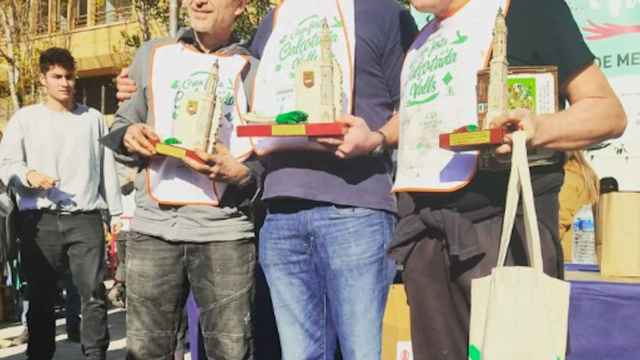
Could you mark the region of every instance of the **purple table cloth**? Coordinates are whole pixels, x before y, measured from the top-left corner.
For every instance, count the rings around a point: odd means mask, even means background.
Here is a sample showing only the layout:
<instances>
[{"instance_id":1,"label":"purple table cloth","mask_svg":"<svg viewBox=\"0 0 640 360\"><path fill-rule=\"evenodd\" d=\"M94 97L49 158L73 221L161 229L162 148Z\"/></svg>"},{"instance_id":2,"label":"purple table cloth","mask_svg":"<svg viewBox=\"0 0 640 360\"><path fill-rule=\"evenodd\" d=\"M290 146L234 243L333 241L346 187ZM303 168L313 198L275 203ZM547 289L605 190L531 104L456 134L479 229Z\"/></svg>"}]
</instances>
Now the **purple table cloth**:
<instances>
[{"instance_id":1,"label":"purple table cloth","mask_svg":"<svg viewBox=\"0 0 640 360\"><path fill-rule=\"evenodd\" d=\"M567 360L640 360L640 284L628 284L601 282L576 281L571 283L571 296L569 320L569 352Z\"/></svg>"},{"instance_id":2,"label":"purple table cloth","mask_svg":"<svg viewBox=\"0 0 640 360\"><path fill-rule=\"evenodd\" d=\"M192 360L205 360L206 356L203 351L202 354L200 350L203 347L201 343L202 339L199 335L200 335L199 323L199 310L192 293L190 293L187 302L188 332L190 346L189 347L190 352Z\"/></svg>"},{"instance_id":3,"label":"purple table cloth","mask_svg":"<svg viewBox=\"0 0 640 360\"><path fill-rule=\"evenodd\" d=\"M573 281L571 285L571 295L569 319L569 353L566 360L640 360L640 284L627 284L592 281ZM191 358L195 360L206 359L199 334L198 308L191 294L187 304ZM582 270L593 271L592 269L580 269Z\"/></svg>"}]
</instances>

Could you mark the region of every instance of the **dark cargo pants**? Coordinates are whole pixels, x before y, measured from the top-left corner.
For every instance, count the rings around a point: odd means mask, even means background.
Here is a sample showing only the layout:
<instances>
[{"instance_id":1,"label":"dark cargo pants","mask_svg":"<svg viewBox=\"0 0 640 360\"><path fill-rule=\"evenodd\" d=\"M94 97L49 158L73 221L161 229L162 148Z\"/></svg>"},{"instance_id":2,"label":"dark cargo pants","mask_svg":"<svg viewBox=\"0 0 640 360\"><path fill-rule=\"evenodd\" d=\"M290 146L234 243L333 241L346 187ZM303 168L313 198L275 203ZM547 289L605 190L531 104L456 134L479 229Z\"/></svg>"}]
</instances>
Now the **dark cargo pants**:
<instances>
[{"instance_id":1,"label":"dark cargo pants","mask_svg":"<svg viewBox=\"0 0 640 360\"><path fill-rule=\"evenodd\" d=\"M253 239L226 242L184 243L167 242L156 237L133 232L127 240L126 265L127 301L127 360L173 360L180 325L188 293L192 291L200 311L200 322L208 358L219 360L243 360L252 358L251 310L254 289L255 247Z\"/></svg>"},{"instance_id":2,"label":"dark cargo pants","mask_svg":"<svg viewBox=\"0 0 640 360\"><path fill-rule=\"evenodd\" d=\"M497 263L500 237L502 226L502 216L497 216L473 225L477 231L483 255L460 262L450 259L445 239L426 237L417 243L406 264L403 276L411 313L411 324L412 346L415 359L426 360L463 360L467 358L471 297L471 280L489 275ZM539 223L544 270L548 275L562 278L562 255L556 228L551 229ZM512 236L507 259L507 265L528 265L527 255L523 241L524 229L522 218L518 218ZM557 207L548 210L557 217Z\"/></svg>"}]
</instances>

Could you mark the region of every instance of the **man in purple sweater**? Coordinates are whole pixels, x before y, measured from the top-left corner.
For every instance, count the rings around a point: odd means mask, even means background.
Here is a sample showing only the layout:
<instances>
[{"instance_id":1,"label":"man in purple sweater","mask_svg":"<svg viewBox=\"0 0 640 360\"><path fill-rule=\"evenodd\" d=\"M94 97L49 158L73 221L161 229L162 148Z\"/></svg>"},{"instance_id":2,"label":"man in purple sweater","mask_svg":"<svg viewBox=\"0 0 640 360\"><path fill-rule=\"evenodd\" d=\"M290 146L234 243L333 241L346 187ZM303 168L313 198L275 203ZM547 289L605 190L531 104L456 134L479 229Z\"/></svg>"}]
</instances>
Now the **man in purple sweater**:
<instances>
[{"instance_id":1,"label":"man in purple sweater","mask_svg":"<svg viewBox=\"0 0 640 360\"><path fill-rule=\"evenodd\" d=\"M397 106L399 97L399 78L406 47L416 32L416 27L407 10L391 0L357 1L353 2L355 45L353 74L355 81L351 96L354 115L340 119L353 128L368 127L377 131L378 136L360 140L358 131L349 131L344 139L322 141L329 151L274 151L264 158L266 173L263 198L269 211L260 233L260 262L269 284L285 359L317 359L332 358L338 338L343 359L380 359L381 327L388 289L395 273L395 265L385 253L391 239L396 220L396 201L390 191L392 162L387 152L379 151L384 145L386 124ZM264 62L268 61L264 56L269 46L279 46L268 41L279 33L296 34L297 27L285 24L307 16L298 9L292 19L283 18L287 12L280 10L276 16L272 13L266 17L256 33L251 48L253 54ZM346 18L349 11L340 11Z\"/></svg>"},{"instance_id":2,"label":"man in purple sweater","mask_svg":"<svg viewBox=\"0 0 640 360\"><path fill-rule=\"evenodd\" d=\"M266 173L263 198L268 213L260 234L260 262L268 281L281 340L284 359L332 359L338 339L343 359L380 359L382 321L388 289L395 273L395 264L386 254L396 221L397 202L391 192L392 158L383 150L387 142L385 126L397 107L400 94L400 74L405 52L417 31L415 24L408 11L393 0L356 0L342 4L307 2L308 8L318 8L330 14L341 6L352 9L351 30L355 44L352 72L354 81L351 99L353 114L339 119L350 127L343 139L320 139L328 151L277 151L263 157ZM278 46L278 42L268 43L273 34L283 37L282 33L305 34L295 26L303 23L307 15L316 16L312 11L296 9L292 19L284 18L285 11L279 11L276 25L274 12L266 17L254 37L251 48L253 55L262 59L268 46ZM348 25L349 15L340 9L338 13L346 19L343 23ZM121 92L127 89L122 79L119 84ZM366 136L370 129L375 130L375 136ZM301 6L293 0L287 6Z\"/></svg>"}]
</instances>

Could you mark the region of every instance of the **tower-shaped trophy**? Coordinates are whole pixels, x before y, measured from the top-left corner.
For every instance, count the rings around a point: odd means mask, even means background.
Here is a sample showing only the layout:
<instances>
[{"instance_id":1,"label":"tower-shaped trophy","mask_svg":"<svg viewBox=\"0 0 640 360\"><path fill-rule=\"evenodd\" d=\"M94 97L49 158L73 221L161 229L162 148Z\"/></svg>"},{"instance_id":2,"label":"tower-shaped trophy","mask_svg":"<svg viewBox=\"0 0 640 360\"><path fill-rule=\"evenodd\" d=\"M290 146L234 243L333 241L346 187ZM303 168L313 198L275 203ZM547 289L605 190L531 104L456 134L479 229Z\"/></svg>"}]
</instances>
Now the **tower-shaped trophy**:
<instances>
[{"instance_id":1,"label":"tower-shaped trophy","mask_svg":"<svg viewBox=\"0 0 640 360\"><path fill-rule=\"evenodd\" d=\"M202 91L185 94L185 97L177 111L173 124L173 136L155 145L158 154L182 159L186 157L190 157L196 160L200 160L193 150L199 150L211 153L214 151L220 122L220 113L221 105L217 98L216 92L219 81L219 65L216 59L209 72L206 83Z\"/></svg>"},{"instance_id":2,"label":"tower-shaped trophy","mask_svg":"<svg viewBox=\"0 0 640 360\"><path fill-rule=\"evenodd\" d=\"M509 109L508 77L509 71L509 66L507 58L507 41L508 31L504 15L501 8L500 8L496 17L493 33L492 52L492 57L489 66L489 81L487 98L487 110L486 115L479 111L478 125L481 130L490 132L492 131L489 127L491 121L496 118L507 114ZM496 163L497 160L494 146L481 146L479 154L479 164L480 168L497 168ZM504 135L505 129L494 129L494 137L495 143L500 143ZM508 162L510 157L505 156L502 162ZM478 87L482 86L479 80Z\"/></svg>"},{"instance_id":3,"label":"tower-shaped trophy","mask_svg":"<svg viewBox=\"0 0 640 360\"><path fill-rule=\"evenodd\" d=\"M493 118L506 114L508 110L508 87L507 83L509 71L507 56L507 30L505 17L500 7L495 19L491 49L492 58L489 67L489 73L488 100L486 105L479 101L478 108L478 119L477 124L462 127L451 133L439 134L439 147L456 151L480 150L484 151L502 142L506 130L501 128L489 129L490 122ZM481 88L487 84L479 81L477 88Z\"/></svg>"},{"instance_id":4,"label":"tower-shaped trophy","mask_svg":"<svg viewBox=\"0 0 640 360\"><path fill-rule=\"evenodd\" d=\"M500 8L495 19L492 46L491 44L492 57L488 68L478 72L477 90L478 126L472 125L461 128L451 133L440 135L440 147L455 151L479 150L479 168L484 170L501 171L510 167L510 155L497 155L495 149L497 145L501 144L508 129L501 128L489 128L490 122L497 117L507 114L509 110L520 108L529 110L533 114L557 113L559 107L558 100L557 67L551 66L509 66L507 59L507 44L508 32L504 14ZM533 149L528 151L529 166L549 165L561 161L561 153L545 149Z\"/></svg>"},{"instance_id":5,"label":"tower-shaped trophy","mask_svg":"<svg viewBox=\"0 0 640 360\"><path fill-rule=\"evenodd\" d=\"M477 92L479 108L478 117L481 130L502 133L497 136L490 136L500 142L506 129L488 129L490 122L497 117L505 115L511 110L520 108L529 110L532 114L537 114L556 112L558 108L557 75L557 68L548 66L536 67L526 66L510 67L507 60L507 43L508 31L504 15L500 9L495 21L492 48L492 58L488 72L488 86L486 86L486 70L479 72ZM510 167L510 154L499 155L495 151L495 146L480 146L479 160L478 165L481 170L501 171ZM553 164L561 160L561 153L545 149L529 149L528 154L529 166L537 166ZM486 109L482 109L482 105L486 100Z\"/></svg>"},{"instance_id":6,"label":"tower-shaped trophy","mask_svg":"<svg viewBox=\"0 0 640 360\"><path fill-rule=\"evenodd\" d=\"M209 76L207 83L207 88L205 95L202 99L207 105L207 113L198 119L199 124L204 128L202 146L200 149L208 153L213 153L215 151L222 113L222 101L218 101L217 94L217 88L219 81L219 65L217 60L214 64Z\"/></svg>"},{"instance_id":7,"label":"tower-shaped trophy","mask_svg":"<svg viewBox=\"0 0 640 360\"><path fill-rule=\"evenodd\" d=\"M320 27L318 55L316 59L302 62L295 71L294 90L295 109L278 115L274 117L266 117L251 113L244 115L244 119L251 124L237 127L238 136L259 136L263 137L278 136L327 136L342 135L345 127L335 120L343 112L343 76L341 67L336 59L332 50L332 32L325 18Z\"/></svg>"},{"instance_id":8,"label":"tower-shaped trophy","mask_svg":"<svg viewBox=\"0 0 640 360\"><path fill-rule=\"evenodd\" d=\"M506 114L508 110L508 88L507 84L508 72L507 47L507 38L508 32L504 16L500 8L496 18L493 34L492 53L492 58L490 64L490 78L489 83L487 111L486 117L480 119L479 124L481 129L488 129L489 123L492 119Z\"/></svg>"},{"instance_id":9,"label":"tower-shaped trophy","mask_svg":"<svg viewBox=\"0 0 640 360\"><path fill-rule=\"evenodd\" d=\"M334 72L340 72L339 66L334 66L334 57L331 49L332 45L331 33L326 20L322 24L322 31L320 41L320 60L319 67L321 79L321 90L320 107L319 111L320 117L316 122L334 122L341 109L335 109L335 103L341 103L340 99L341 83L336 94L334 83ZM338 101L334 98L338 95Z\"/></svg>"},{"instance_id":10,"label":"tower-shaped trophy","mask_svg":"<svg viewBox=\"0 0 640 360\"><path fill-rule=\"evenodd\" d=\"M337 81L342 79L341 70L339 64L335 61L332 50L332 37L330 29L325 19L322 24L320 35L320 41L319 56L318 60L304 62L299 67L296 73L296 86L295 91L296 109L301 110L308 114L308 123L321 123L334 122L336 117L342 110L341 92L342 88L341 82ZM338 104L339 108L335 105Z\"/></svg>"}]
</instances>

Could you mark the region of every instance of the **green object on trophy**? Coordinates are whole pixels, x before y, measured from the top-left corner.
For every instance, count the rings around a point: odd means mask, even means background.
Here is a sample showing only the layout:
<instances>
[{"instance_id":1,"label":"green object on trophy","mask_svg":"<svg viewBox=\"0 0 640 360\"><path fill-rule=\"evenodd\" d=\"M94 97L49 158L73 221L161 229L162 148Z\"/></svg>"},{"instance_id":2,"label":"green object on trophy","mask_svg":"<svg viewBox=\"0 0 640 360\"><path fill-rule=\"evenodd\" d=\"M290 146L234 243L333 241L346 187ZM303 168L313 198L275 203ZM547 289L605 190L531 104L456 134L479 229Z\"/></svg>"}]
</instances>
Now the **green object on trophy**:
<instances>
[{"instance_id":1,"label":"green object on trophy","mask_svg":"<svg viewBox=\"0 0 640 360\"><path fill-rule=\"evenodd\" d=\"M281 125L286 124L299 124L307 122L308 118L308 113L301 111L291 111L289 112L282 113L276 116L276 123Z\"/></svg>"},{"instance_id":2,"label":"green object on trophy","mask_svg":"<svg viewBox=\"0 0 640 360\"><path fill-rule=\"evenodd\" d=\"M344 111L342 66L332 52L333 37L330 26L325 18L322 25L317 44L319 47L316 58L300 62L294 70L295 78L293 89L294 104L287 104L288 108L270 111L265 109L267 113L295 109L291 111L283 112L275 116L250 112L242 115L245 124L236 126L238 137L306 137L343 136L346 130L344 124L335 121Z\"/></svg>"},{"instance_id":3,"label":"green object on trophy","mask_svg":"<svg viewBox=\"0 0 640 360\"><path fill-rule=\"evenodd\" d=\"M178 145L183 143L175 137L171 137L164 140L163 143L167 145Z\"/></svg>"}]
</instances>

